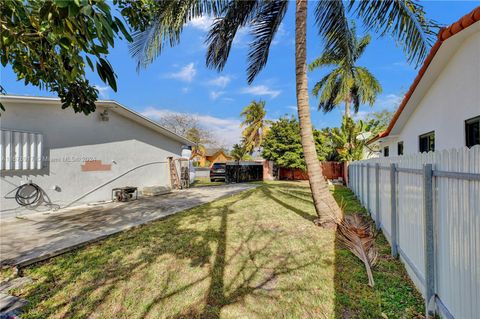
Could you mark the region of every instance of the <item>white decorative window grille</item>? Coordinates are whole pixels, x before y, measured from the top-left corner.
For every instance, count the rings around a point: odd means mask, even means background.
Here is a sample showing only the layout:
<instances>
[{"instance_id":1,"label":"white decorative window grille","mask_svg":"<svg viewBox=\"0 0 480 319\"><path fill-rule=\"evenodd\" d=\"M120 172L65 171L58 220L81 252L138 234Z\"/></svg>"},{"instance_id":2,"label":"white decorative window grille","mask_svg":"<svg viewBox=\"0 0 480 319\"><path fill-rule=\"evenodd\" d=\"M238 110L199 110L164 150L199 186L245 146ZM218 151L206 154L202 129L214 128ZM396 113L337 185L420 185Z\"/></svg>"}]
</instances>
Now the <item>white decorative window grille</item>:
<instances>
[{"instance_id":1,"label":"white decorative window grille","mask_svg":"<svg viewBox=\"0 0 480 319\"><path fill-rule=\"evenodd\" d=\"M43 144L43 135L38 133L2 129L0 132L0 168L2 171L17 170L38 170L42 168Z\"/></svg>"}]
</instances>

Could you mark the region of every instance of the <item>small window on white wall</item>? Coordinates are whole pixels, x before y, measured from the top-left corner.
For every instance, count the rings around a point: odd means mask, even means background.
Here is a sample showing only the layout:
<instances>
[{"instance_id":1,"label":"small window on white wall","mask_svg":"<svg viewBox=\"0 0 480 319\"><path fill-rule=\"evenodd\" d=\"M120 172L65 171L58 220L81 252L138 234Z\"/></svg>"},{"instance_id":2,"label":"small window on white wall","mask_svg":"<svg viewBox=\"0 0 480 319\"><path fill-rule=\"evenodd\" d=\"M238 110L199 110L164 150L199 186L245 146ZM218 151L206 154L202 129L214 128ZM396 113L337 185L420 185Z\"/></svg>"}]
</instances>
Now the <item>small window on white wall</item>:
<instances>
[{"instance_id":1,"label":"small window on white wall","mask_svg":"<svg viewBox=\"0 0 480 319\"><path fill-rule=\"evenodd\" d=\"M15 170L38 170L42 168L43 142L43 135L38 133L10 130L2 130L0 132L0 168L2 171Z\"/></svg>"},{"instance_id":2,"label":"small window on white wall","mask_svg":"<svg viewBox=\"0 0 480 319\"><path fill-rule=\"evenodd\" d=\"M385 148L384 146L383 153L384 157L389 157L389 148L387 145Z\"/></svg>"}]
</instances>

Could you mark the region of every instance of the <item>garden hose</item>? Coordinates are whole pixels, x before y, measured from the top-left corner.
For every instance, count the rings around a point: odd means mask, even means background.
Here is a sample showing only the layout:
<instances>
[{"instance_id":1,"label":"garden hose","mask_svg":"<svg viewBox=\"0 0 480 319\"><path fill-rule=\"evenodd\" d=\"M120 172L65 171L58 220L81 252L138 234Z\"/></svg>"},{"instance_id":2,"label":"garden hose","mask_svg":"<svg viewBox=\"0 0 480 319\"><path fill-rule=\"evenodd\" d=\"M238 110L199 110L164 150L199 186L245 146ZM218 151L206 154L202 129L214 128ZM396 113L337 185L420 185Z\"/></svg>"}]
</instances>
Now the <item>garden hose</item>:
<instances>
[{"instance_id":1,"label":"garden hose","mask_svg":"<svg viewBox=\"0 0 480 319\"><path fill-rule=\"evenodd\" d=\"M15 199L18 204L25 207L27 206L31 206L36 204L40 201L42 192L41 188L36 184L32 183L28 183L22 185L18 187L15 195ZM30 189L34 189L31 192Z\"/></svg>"}]
</instances>

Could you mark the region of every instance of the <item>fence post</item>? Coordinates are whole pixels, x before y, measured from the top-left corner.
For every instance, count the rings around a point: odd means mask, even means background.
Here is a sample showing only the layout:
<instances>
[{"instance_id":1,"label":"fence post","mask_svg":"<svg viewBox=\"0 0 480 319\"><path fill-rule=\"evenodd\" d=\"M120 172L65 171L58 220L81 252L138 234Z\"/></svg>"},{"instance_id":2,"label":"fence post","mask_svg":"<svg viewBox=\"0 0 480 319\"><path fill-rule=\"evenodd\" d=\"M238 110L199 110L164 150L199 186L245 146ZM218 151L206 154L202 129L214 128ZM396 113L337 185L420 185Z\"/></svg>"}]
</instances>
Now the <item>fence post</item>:
<instances>
[{"instance_id":1,"label":"fence post","mask_svg":"<svg viewBox=\"0 0 480 319\"><path fill-rule=\"evenodd\" d=\"M345 175L346 180L345 181L347 186L351 189L351 182L350 178L351 174L350 173L351 169L350 165L347 165L346 172L346 177Z\"/></svg>"},{"instance_id":2,"label":"fence post","mask_svg":"<svg viewBox=\"0 0 480 319\"><path fill-rule=\"evenodd\" d=\"M357 181L356 170L356 164L354 165L352 165L352 184L355 195L356 195L356 185Z\"/></svg>"},{"instance_id":3,"label":"fence post","mask_svg":"<svg viewBox=\"0 0 480 319\"><path fill-rule=\"evenodd\" d=\"M376 181L375 190L375 220L376 228L380 230L380 207L379 186L380 180L379 182L380 174L380 164L376 162L375 167L375 183Z\"/></svg>"},{"instance_id":4,"label":"fence post","mask_svg":"<svg viewBox=\"0 0 480 319\"><path fill-rule=\"evenodd\" d=\"M357 164L356 169L356 195L359 200L360 200L360 169L360 164Z\"/></svg>"},{"instance_id":5,"label":"fence post","mask_svg":"<svg viewBox=\"0 0 480 319\"><path fill-rule=\"evenodd\" d=\"M359 175L360 171L359 170L360 164L357 164L356 169L356 194L357 198L360 198L359 192L360 182L359 184L360 177L360 173Z\"/></svg>"},{"instance_id":6,"label":"fence post","mask_svg":"<svg viewBox=\"0 0 480 319\"><path fill-rule=\"evenodd\" d=\"M361 185L361 194L360 199L361 197L361 202L362 206L365 206L364 194L365 190L364 183L364 164L362 164L360 165L361 175L360 179Z\"/></svg>"},{"instance_id":7,"label":"fence post","mask_svg":"<svg viewBox=\"0 0 480 319\"><path fill-rule=\"evenodd\" d=\"M368 162L366 165L367 171L366 169L367 179L367 192L366 196L367 202L366 200L367 204L366 205L368 213L371 215L370 206L370 175L369 171L370 169L370 165Z\"/></svg>"},{"instance_id":8,"label":"fence post","mask_svg":"<svg viewBox=\"0 0 480 319\"><path fill-rule=\"evenodd\" d=\"M391 200L391 252L392 256L396 258L398 256L397 239L397 227L396 194L396 164L391 163L390 168Z\"/></svg>"},{"instance_id":9,"label":"fence post","mask_svg":"<svg viewBox=\"0 0 480 319\"><path fill-rule=\"evenodd\" d=\"M433 168L432 164L425 164L423 172L424 200L424 213L425 227L424 231L425 253L425 300L426 318L432 318L434 314L434 310L430 305L435 295L435 252L434 229L433 198Z\"/></svg>"}]
</instances>

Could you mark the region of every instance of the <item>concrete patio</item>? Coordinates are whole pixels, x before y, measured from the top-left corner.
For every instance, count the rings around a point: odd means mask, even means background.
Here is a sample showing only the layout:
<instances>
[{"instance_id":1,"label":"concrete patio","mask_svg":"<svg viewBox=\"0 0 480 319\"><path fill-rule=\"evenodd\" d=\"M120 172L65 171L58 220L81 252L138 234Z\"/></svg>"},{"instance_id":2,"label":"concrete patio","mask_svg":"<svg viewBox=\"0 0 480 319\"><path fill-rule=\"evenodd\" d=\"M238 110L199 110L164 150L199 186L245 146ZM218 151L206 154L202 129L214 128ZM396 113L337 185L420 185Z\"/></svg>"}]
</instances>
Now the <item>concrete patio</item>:
<instances>
[{"instance_id":1,"label":"concrete patio","mask_svg":"<svg viewBox=\"0 0 480 319\"><path fill-rule=\"evenodd\" d=\"M0 264L17 266L22 267L48 258L92 242L100 240L108 236L164 217L203 204L253 188L257 186L253 184L234 184L228 185L193 188L155 197L145 198L130 202L122 203L110 203L94 206L81 207L73 209L48 213L40 213L30 214L23 218L15 218L3 219L0 224Z\"/></svg>"}]
</instances>

